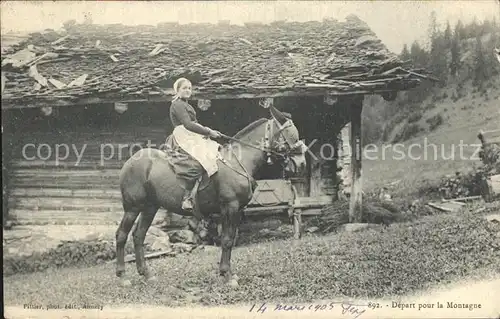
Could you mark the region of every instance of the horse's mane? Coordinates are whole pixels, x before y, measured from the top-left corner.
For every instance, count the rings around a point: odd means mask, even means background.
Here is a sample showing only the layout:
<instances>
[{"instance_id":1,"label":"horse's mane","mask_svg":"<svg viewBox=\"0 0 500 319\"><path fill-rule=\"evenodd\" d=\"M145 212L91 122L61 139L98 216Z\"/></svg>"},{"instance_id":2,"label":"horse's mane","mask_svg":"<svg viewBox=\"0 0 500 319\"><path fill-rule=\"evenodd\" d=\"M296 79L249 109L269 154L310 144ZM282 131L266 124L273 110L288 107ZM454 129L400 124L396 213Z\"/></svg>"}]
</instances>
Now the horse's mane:
<instances>
[{"instance_id":1,"label":"horse's mane","mask_svg":"<svg viewBox=\"0 0 500 319\"><path fill-rule=\"evenodd\" d=\"M269 119L263 118L260 119L255 121L249 124L241 130L234 135L234 138L240 138L247 133L252 130L256 127L267 121Z\"/></svg>"}]
</instances>

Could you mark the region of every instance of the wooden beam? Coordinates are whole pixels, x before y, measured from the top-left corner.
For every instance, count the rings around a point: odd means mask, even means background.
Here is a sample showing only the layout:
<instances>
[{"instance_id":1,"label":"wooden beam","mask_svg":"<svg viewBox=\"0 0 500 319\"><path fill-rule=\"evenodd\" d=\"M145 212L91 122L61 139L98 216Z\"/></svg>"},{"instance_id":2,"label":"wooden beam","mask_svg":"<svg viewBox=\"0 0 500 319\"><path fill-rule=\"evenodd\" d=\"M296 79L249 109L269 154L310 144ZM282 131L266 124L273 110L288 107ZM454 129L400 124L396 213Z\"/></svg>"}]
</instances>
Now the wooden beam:
<instances>
[{"instance_id":1,"label":"wooden beam","mask_svg":"<svg viewBox=\"0 0 500 319\"><path fill-rule=\"evenodd\" d=\"M352 176L351 181L351 188L349 212L349 223L360 223L362 220L362 178L361 174L362 168L362 156L361 133L361 117L363 102L363 98L356 98L352 103L350 110L351 116L351 129L350 133L351 155L351 172Z\"/></svg>"},{"instance_id":2,"label":"wooden beam","mask_svg":"<svg viewBox=\"0 0 500 319\"><path fill-rule=\"evenodd\" d=\"M93 104L112 104L116 102L131 103L143 103L166 102L170 102L173 96L161 94L152 94L148 96L139 96L135 97L131 95L121 97L87 97L75 98L70 96L58 98L59 97L41 96L30 100L27 98L6 98L2 99L2 109L12 109L35 108L45 106L87 106ZM199 92L194 92L192 100L204 99L208 100L225 99L246 99L263 98L286 97L308 97L329 95L339 97L350 97L355 95L380 94L386 92L403 91L409 89L404 87L399 88L367 90L369 89L364 89L340 91L326 88L308 89L309 90L302 89L272 92L252 93L214 94Z\"/></svg>"}]
</instances>

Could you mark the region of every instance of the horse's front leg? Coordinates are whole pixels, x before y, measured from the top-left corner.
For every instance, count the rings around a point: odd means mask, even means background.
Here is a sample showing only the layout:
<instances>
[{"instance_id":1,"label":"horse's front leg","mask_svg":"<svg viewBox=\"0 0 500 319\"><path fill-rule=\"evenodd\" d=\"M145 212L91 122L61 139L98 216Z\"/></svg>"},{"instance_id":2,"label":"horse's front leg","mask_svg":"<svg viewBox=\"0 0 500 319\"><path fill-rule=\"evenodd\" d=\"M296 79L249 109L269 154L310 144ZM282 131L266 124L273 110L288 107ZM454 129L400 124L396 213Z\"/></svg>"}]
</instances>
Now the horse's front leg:
<instances>
[{"instance_id":1,"label":"horse's front leg","mask_svg":"<svg viewBox=\"0 0 500 319\"><path fill-rule=\"evenodd\" d=\"M237 278L232 274L231 267L231 256L232 250L235 240L237 230L240 224L241 215L239 211L239 204L236 200L235 201L222 205L221 209L222 227L222 231L221 242L222 250L220 264L220 275L224 276L225 282L233 286L238 286Z\"/></svg>"}]
</instances>

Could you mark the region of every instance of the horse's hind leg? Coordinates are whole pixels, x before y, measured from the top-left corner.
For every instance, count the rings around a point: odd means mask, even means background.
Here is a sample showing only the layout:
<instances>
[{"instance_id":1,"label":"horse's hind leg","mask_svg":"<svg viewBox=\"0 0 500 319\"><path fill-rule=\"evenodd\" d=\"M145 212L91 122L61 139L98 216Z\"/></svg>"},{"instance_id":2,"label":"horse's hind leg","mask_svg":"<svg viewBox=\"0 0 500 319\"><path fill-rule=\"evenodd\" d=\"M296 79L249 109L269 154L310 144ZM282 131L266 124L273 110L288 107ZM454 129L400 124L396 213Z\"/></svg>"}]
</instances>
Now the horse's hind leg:
<instances>
[{"instance_id":1,"label":"horse's hind leg","mask_svg":"<svg viewBox=\"0 0 500 319\"><path fill-rule=\"evenodd\" d=\"M149 280L153 280L154 278L151 273L147 266L145 261L144 250L144 243L147 232L152 223L157 212L159 208L154 206L147 206L145 210L141 214L138 221L137 226L133 232L133 237L135 252L136 260L136 264L138 273L144 277Z\"/></svg>"},{"instance_id":2,"label":"horse's hind leg","mask_svg":"<svg viewBox=\"0 0 500 319\"><path fill-rule=\"evenodd\" d=\"M119 226L116 232L116 276L123 279L122 284L125 285L131 284L123 278L125 273L125 264L124 260L125 254L125 246L129 232L133 226L136 219L139 214L139 210L126 210Z\"/></svg>"}]
</instances>

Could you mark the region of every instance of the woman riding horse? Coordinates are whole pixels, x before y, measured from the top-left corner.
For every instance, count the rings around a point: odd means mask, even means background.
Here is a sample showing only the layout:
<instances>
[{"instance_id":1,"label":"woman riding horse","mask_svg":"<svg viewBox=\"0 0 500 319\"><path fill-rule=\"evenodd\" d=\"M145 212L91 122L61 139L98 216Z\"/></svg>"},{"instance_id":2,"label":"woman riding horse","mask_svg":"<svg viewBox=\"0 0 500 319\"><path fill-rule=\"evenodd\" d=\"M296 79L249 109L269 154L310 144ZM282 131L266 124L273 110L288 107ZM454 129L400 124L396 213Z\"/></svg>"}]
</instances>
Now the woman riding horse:
<instances>
[{"instance_id":1,"label":"woman riding horse","mask_svg":"<svg viewBox=\"0 0 500 319\"><path fill-rule=\"evenodd\" d=\"M221 133L208 127L203 126L198 123L195 109L187 102L192 93L192 84L187 78L180 78L174 83L173 88L176 94L172 102L170 109L170 118L174 128L173 135L179 147L200 163L210 177L217 171L216 160L220 145L215 141L208 138L221 138ZM199 181L201 173L190 170L189 174L182 174L187 183L182 205L182 209L189 212L193 210L193 198L196 191L196 187L194 187Z\"/></svg>"}]
</instances>

